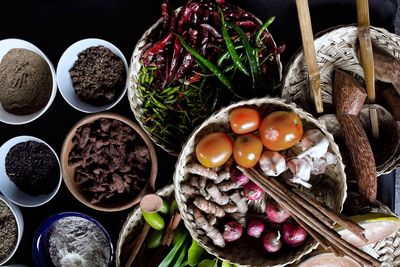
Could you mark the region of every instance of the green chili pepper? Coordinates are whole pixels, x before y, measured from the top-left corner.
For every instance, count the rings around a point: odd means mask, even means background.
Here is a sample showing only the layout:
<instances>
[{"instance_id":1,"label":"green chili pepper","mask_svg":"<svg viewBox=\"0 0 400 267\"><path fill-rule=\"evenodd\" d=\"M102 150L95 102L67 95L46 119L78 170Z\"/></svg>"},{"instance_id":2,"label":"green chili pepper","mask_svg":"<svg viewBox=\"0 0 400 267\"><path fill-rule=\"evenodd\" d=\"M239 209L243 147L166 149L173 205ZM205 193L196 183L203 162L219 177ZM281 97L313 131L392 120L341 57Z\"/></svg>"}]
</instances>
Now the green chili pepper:
<instances>
[{"instance_id":1,"label":"green chili pepper","mask_svg":"<svg viewBox=\"0 0 400 267\"><path fill-rule=\"evenodd\" d=\"M226 51L218 58L217 62L217 66L221 66L224 61L229 58L230 54L229 50L227 51ZM234 46L235 50L237 50L243 48L243 45L236 45L238 46Z\"/></svg>"},{"instance_id":2,"label":"green chili pepper","mask_svg":"<svg viewBox=\"0 0 400 267\"><path fill-rule=\"evenodd\" d=\"M274 16L270 18L260 27L259 28L256 33L255 38L256 46L259 46L260 43L258 42L261 42L260 37L263 31L264 31L272 24L275 19L275 16Z\"/></svg>"},{"instance_id":3,"label":"green chili pepper","mask_svg":"<svg viewBox=\"0 0 400 267\"><path fill-rule=\"evenodd\" d=\"M143 211L142 210L142 215L145 220L152 228L156 230L160 230L164 229L165 224L164 220L157 212L151 213Z\"/></svg>"},{"instance_id":4,"label":"green chili pepper","mask_svg":"<svg viewBox=\"0 0 400 267\"><path fill-rule=\"evenodd\" d=\"M240 27L235 24L228 21L224 22L230 27L234 29L239 35L243 44L247 57L248 58L250 67L252 80L253 84L253 89L255 86L257 81L259 80L260 74L259 66L257 66L257 62L255 56L255 50L250 44L244 32Z\"/></svg>"},{"instance_id":5,"label":"green chili pepper","mask_svg":"<svg viewBox=\"0 0 400 267\"><path fill-rule=\"evenodd\" d=\"M227 30L223 13L219 7L219 11L221 16L222 29L221 27L222 33L222 35L224 39L228 50L234 63L240 71L246 75L250 75L249 74L239 56L229 35Z\"/></svg>"},{"instance_id":6,"label":"green chili pepper","mask_svg":"<svg viewBox=\"0 0 400 267\"><path fill-rule=\"evenodd\" d=\"M216 66L211 62L205 58L189 45L180 35L176 35L179 39L182 45L187 51L191 53L196 60L202 64L212 72L236 97L241 98L243 97L241 97L236 94L233 89L233 86L230 80L219 70L217 66Z\"/></svg>"}]
</instances>

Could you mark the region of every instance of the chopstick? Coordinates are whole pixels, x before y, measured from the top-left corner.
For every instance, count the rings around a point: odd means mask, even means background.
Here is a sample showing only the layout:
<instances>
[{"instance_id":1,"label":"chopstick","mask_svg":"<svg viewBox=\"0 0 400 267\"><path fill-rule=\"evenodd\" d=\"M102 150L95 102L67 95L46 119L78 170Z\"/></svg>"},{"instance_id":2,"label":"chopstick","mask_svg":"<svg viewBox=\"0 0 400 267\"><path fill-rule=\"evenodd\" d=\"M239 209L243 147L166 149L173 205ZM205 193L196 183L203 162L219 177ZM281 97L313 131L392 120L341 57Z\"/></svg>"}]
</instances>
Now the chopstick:
<instances>
[{"instance_id":1,"label":"chopstick","mask_svg":"<svg viewBox=\"0 0 400 267\"><path fill-rule=\"evenodd\" d=\"M314 44L312 27L309 9L308 0L296 0L297 10L301 33L304 53L305 57L310 85L313 92L315 108L318 113L323 113L323 108L321 92L320 83L320 77L319 68L317 64L315 48Z\"/></svg>"},{"instance_id":2,"label":"chopstick","mask_svg":"<svg viewBox=\"0 0 400 267\"><path fill-rule=\"evenodd\" d=\"M356 0L357 12L357 18L358 22L357 24L358 36L360 47L360 59L361 63L364 73L364 77L367 90L368 99L370 103L374 103L376 99L375 84L375 71L373 55L373 51L370 33L370 24L369 13L368 0ZM377 139L379 138L379 131L377 110L372 108L370 110L370 116L372 132L374 138Z\"/></svg>"},{"instance_id":3,"label":"chopstick","mask_svg":"<svg viewBox=\"0 0 400 267\"><path fill-rule=\"evenodd\" d=\"M381 264L378 260L344 240L340 236L332 227L326 225L320 218L324 216L332 220L340 220L336 214L331 214L328 212L329 216L320 211L315 212L311 212L309 208L310 204L307 199L303 198L300 194L296 195L288 189L276 179L267 177L254 169L246 169L239 167L238 168L250 179L259 186L279 204L290 212L293 217L313 237L324 247L328 248L338 255L346 255L366 266L380 266ZM360 228L355 226L355 223L348 220L343 227L354 229ZM322 206L321 204L315 202L313 205ZM365 236L361 235L364 240ZM331 216L334 218L329 218Z\"/></svg>"}]
</instances>

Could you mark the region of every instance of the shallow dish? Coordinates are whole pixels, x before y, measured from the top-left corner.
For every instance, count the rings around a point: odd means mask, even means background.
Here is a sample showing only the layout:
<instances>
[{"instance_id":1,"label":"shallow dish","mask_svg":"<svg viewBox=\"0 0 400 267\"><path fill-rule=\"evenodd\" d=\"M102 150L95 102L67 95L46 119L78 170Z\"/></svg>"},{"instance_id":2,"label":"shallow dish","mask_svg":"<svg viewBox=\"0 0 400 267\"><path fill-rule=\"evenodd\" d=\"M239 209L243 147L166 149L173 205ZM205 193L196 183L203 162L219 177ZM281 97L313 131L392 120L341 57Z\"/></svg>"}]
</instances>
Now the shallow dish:
<instances>
[{"instance_id":1,"label":"shallow dish","mask_svg":"<svg viewBox=\"0 0 400 267\"><path fill-rule=\"evenodd\" d=\"M96 114L90 115L84 118L75 124L69 132L66 137L63 144L61 154L61 166L64 182L69 190L80 202L93 209L112 212L127 209L138 203L143 195L150 189L154 189L155 180L157 175L157 159L155 150L153 144L141 128L136 124L127 118L118 114L112 113L98 113ZM150 156L150 168L148 172L147 182L138 195L133 198L114 202L102 203L97 203L95 204L91 203L89 197L75 181L75 167L69 165L68 160L68 156L71 151L73 146L72 139L80 126L99 120L102 118L106 118L120 121L133 129L143 141L149 150Z\"/></svg>"},{"instance_id":2,"label":"shallow dish","mask_svg":"<svg viewBox=\"0 0 400 267\"><path fill-rule=\"evenodd\" d=\"M0 191L12 202L20 206L27 207L36 207L44 204L48 202L56 195L59 190L62 180L60 162L57 154L49 144L38 138L31 136L18 136L9 140L3 144L0 148ZM57 179L57 183L53 191L47 194L42 194L35 196L30 195L22 191L11 181L7 175L5 168L5 159L7 154L12 147L16 144L28 141L34 141L42 143L49 147L52 152L57 160L59 171L59 175L53 179Z\"/></svg>"},{"instance_id":3,"label":"shallow dish","mask_svg":"<svg viewBox=\"0 0 400 267\"><path fill-rule=\"evenodd\" d=\"M113 102L102 106L95 106L85 102L80 99L75 92L69 72L75 62L78 58L78 54L89 47L101 45L109 49L123 61L127 77L128 72L128 64L123 54L116 46L109 42L101 39L92 38L88 38L76 42L66 49L59 60L56 73L57 77L57 83L61 94L67 103L74 108L82 112L89 113L93 113L108 110L118 104L125 94L127 89L125 81L124 88L120 89L120 93Z\"/></svg>"},{"instance_id":4,"label":"shallow dish","mask_svg":"<svg viewBox=\"0 0 400 267\"><path fill-rule=\"evenodd\" d=\"M5 196L0 195L0 201L5 203L10 209L14 216L17 224L18 231L18 235L17 242L12 252L2 261L0 261L0 265L3 266L15 253L19 245L23 235L24 229L24 222L22 214L19 208L4 197Z\"/></svg>"},{"instance_id":5,"label":"shallow dish","mask_svg":"<svg viewBox=\"0 0 400 267\"><path fill-rule=\"evenodd\" d=\"M34 113L27 115L16 115L5 111L0 103L0 121L9 124L16 125L25 124L34 121L46 112L54 101L57 91L56 73L54 67L52 63L46 55L37 47L31 43L27 41L19 39L5 39L0 41L0 62L8 51L14 48L22 48L30 50L38 54L45 60L49 67L51 72L52 80L51 94L49 99L46 105L40 110Z\"/></svg>"},{"instance_id":6,"label":"shallow dish","mask_svg":"<svg viewBox=\"0 0 400 267\"><path fill-rule=\"evenodd\" d=\"M112 241L106 229L95 219L85 214L77 212L62 212L53 215L49 217L44 221L41 224L37 229L33 238L32 245L32 254L35 266L39 267L46 266L54 266L51 260L49 253L49 240L54 224L58 222L59 220L70 217L79 217L87 220L97 226L100 230L104 236L106 238L110 256L108 262L108 266L110 266L113 260L114 249L113 246Z\"/></svg>"}]
</instances>

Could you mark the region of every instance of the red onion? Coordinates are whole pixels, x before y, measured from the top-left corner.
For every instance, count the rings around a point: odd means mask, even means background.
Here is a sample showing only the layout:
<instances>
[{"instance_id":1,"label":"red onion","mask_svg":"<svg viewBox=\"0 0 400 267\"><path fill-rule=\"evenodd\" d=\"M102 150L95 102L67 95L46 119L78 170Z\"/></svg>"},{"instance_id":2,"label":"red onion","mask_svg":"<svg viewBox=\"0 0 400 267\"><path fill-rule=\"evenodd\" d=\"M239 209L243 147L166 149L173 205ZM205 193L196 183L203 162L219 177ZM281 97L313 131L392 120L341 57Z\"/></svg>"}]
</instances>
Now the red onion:
<instances>
[{"instance_id":1,"label":"red onion","mask_svg":"<svg viewBox=\"0 0 400 267\"><path fill-rule=\"evenodd\" d=\"M237 184L240 185L244 185L248 183L249 182L249 178L245 175L238 169L237 168L233 168L231 172L231 180Z\"/></svg>"},{"instance_id":2,"label":"red onion","mask_svg":"<svg viewBox=\"0 0 400 267\"><path fill-rule=\"evenodd\" d=\"M244 185L243 190L244 196L249 200L256 200L260 199L263 194L263 190L254 183L250 181Z\"/></svg>"},{"instance_id":3,"label":"red onion","mask_svg":"<svg viewBox=\"0 0 400 267\"><path fill-rule=\"evenodd\" d=\"M235 221L231 221L227 223L226 223L224 227L223 237L226 242L232 242L239 239L241 236L243 231L243 227L241 226L239 222Z\"/></svg>"},{"instance_id":4,"label":"red onion","mask_svg":"<svg viewBox=\"0 0 400 267\"><path fill-rule=\"evenodd\" d=\"M259 238L264 229L264 224L261 220L257 219L253 219L248 223L247 230L247 234L254 237Z\"/></svg>"},{"instance_id":5,"label":"red onion","mask_svg":"<svg viewBox=\"0 0 400 267\"><path fill-rule=\"evenodd\" d=\"M291 216L289 212L282 207L277 203L274 201L267 201L265 209L267 218L272 222L277 223L282 223L288 219Z\"/></svg>"},{"instance_id":6,"label":"red onion","mask_svg":"<svg viewBox=\"0 0 400 267\"><path fill-rule=\"evenodd\" d=\"M270 253L272 253L276 252L280 250L283 244L281 240L281 236L279 231L278 230L276 231L269 231L264 235L263 242L263 246L266 251Z\"/></svg>"},{"instance_id":7,"label":"red onion","mask_svg":"<svg viewBox=\"0 0 400 267\"><path fill-rule=\"evenodd\" d=\"M283 237L286 243L293 247L303 244L306 239L308 235L308 233L301 227L297 224L293 223L285 223L283 227Z\"/></svg>"}]
</instances>

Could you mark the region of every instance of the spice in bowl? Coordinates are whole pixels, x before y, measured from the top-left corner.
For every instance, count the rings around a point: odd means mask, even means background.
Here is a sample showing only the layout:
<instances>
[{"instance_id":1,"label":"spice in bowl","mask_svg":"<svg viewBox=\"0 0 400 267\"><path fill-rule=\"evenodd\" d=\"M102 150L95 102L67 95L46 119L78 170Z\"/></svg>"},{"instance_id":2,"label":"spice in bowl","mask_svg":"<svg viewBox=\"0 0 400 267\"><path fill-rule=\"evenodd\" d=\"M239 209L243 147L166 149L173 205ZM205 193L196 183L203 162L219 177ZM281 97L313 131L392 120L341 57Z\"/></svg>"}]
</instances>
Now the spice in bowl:
<instances>
[{"instance_id":1,"label":"spice in bowl","mask_svg":"<svg viewBox=\"0 0 400 267\"><path fill-rule=\"evenodd\" d=\"M52 263L57 267L80 266L90 266L107 267L110 261L112 249L110 247L108 238L102 230L96 224L85 218L74 216L68 216L57 221L53 226L49 236L49 253Z\"/></svg>"},{"instance_id":2,"label":"spice in bowl","mask_svg":"<svg viewBox=\"0 0 400 267\"><path fill-rule=\"evenodd\" d=\"M32 196L35 196L52 192L58 183L59 167L57 159L51 149L44 143L33 141L28 141L26 142L21 142L11 147L5 158L5 166L6 172L11 181L22 191Z\"/></svg>"},{"instance_id":3,"label":"spice in bowl","mask_svg":"<svg viewBox=\"0 0 400 267\"><path fill-rule=\"evenodd\" d=\"M38 54L30 50L21 48L15 48L10 50L5 54L0 63L0 103L7 112L17 115L26 115L34 113L45 107L50 98L52 90L52 76L50 68L46 61Z\"/></svg>"},{"instance_id":4,"label":"spice in bowl","mask_svg":"<svg viewBox=\"0 0 400 267\"><path fill-rule=\"evenodd\" d=\"M82 51L79 55L73 66L69 71L71 77L75 92L81 100L95 106L100 106L108 104L114 101L122 91L125 85L126 77L126 72L124 62L108 48L101 45L90 47Z\"/></svg>"},{"instance_id":5,"label":"spice in bowl","mask_svg":"<svg viewBox=\"0 0 400 267\"><path fill-rule=\"evenodd\" d=\"M17 244L18 240L18 228L16 219L12 212L5 202L0 200L0 263L10 256L10 255L14 250Z\"/></svg>"},{"instance_id":6,"label":"spice in bowl","mask_svg":"<svg viewBox=\"0 0 400 267\"><path fill-rule=\"evenodd\" d=\"M91 123L85 124L79 127L76 131L72 140L73 144L71 150L68 155L68 162L69 166L75 167L74 180L87 195L91 204L108 202L112 200L123 200L130 199L139 194L144 187L149 176L151 167L150 153L148 148L144 142L130 126L116 119L101 118Z\"/></svg>"}]
</instances>

